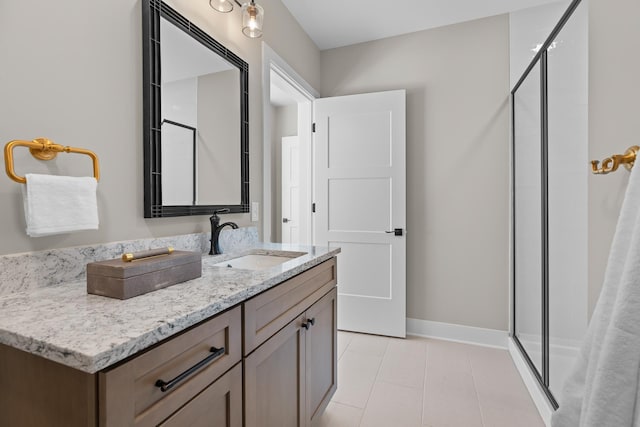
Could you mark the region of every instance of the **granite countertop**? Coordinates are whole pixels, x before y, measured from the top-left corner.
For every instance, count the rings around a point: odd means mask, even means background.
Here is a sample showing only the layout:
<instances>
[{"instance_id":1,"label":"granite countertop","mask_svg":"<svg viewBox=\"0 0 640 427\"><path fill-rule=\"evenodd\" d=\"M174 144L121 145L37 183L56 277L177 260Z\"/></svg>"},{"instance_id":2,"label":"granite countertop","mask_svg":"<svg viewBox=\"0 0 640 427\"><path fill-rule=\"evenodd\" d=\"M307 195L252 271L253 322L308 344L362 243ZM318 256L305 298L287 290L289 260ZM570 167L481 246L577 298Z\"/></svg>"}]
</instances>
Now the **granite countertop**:
<instances>
[{"instance_id":1,"label":"granite countertop","mask_svg":"<svg viewBox=\"0 0 640 427\"><path fill-rule=\"evenodd\" d=\"M204 255L202 277L126 300L120 300L87 294L85 281L57 285L32 291L11 294L0 298L0 343L37 355L88 373L95 373L228 308L241 303L251 297L335 256L340 250L325 247L261 243L249 250L237 253L214 256ZM257 271L218 267L212 264L257 251L276 254L280 251L302 252L306 254L271 268Z\"/></svg>"}]
</instances>

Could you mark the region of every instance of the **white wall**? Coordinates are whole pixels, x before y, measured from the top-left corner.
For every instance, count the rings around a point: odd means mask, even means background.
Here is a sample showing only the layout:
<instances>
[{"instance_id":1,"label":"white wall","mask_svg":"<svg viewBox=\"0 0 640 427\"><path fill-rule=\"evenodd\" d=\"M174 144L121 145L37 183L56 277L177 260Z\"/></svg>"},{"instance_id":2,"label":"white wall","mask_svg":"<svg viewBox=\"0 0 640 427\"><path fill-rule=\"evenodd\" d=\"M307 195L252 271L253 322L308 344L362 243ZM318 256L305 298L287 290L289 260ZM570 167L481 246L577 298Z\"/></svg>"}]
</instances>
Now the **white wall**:
<instances>
[{"instance_id":1,"label":"white wall","mask_svg":"<svg viewBox=\"0 0 640 427\"><path fill-rule=\"evenodd\" d=\"M343 95L405 88L407 93L407 314L412 318L503 330L507 329L508 286L509 114L509 46L508 17L504 15L321 52L322 96Z\"/></svg>"},{"instance_id":2,"label":"white wall","mask_svg":"<svg viewBox=\"0 0 640 427\"><path fill-rule=\"evenodd\" d=\"M241 133L240 96L239 98L240 84L238 69L206 74L198 77L198 122L197 141L198 163L198 205L236 205L241 204L241 186L242 182L241 165L241 148L238 143L241 139Z\"/></svg>"},{"instance_id":3,"label":"white wall","mask_svg":"<svg viewBox=\"0 0 640 427\"><path fill-rule=\"evenodd\" d=\"M588 178L590 172L588 152L588 0L583 0L556 38L555 45L548 53L549 139L549 324L550 346L550 389L558 396L568 370L568 366L578 354L577 350L585 334L588 323ZM571 349L570 356L563 349Z\"/></svg>"},{"instance_id":4,"label":"white wall","mask_svg":"<svg viewBox=\"0 0 640 427\"><path fill-rule=\"evenodd\" d=\"M193 203L194 179L193 155L195 155L193 147L193 134L191 130L167 123L162 123L162 131L161 158L164 159L162 167L162 191L163 205L189 205ZM198 82L196 77L163 83L161 104L162 110L161 118L197 128L197 120Z\"/></svg>"},{"instance_id":5,"label":"white wall","mask_svg":"<svg viewBox=\"0 0 640 427\"><path fill-rule=\"evenodd\" d=\"M640 115L640 86L638 79L640 70L640 2L625 0L589 0L589 158L600 160L615 153L623 153L630 145L639 144L638 119ZM609 251L628 179L626 171L620 170L615 173L603 176L589 174L589 314L593 311L601 288Z\"/></svg>"},{"instance_id":6,"label":"white wall","mask_svg":"<svg viewBox=\"0 0 640 427\"><path fill-rule=\"evenodd\" d=\"M0 17L0 56L4 65L0 82L0 116L4 119L0 131L0 144L15 139L47 137L61 144L91 149L99 155L102 175L98 192L100 230L73 234L36 238L26 237L20 185L5 177L0 177L0 254L105 242L207 231L210 227L206 216L153 219L143 219L142 78L141 5L139 0L119 0L107 2L23 0L2 3ZM262 167L261 40L250 40L241 34L239 8L228 14L215 13L204 0L186 2L173 0L168 2L250 64L250 197L252 201L262 201ZM265 9L264 40L312 85L319 87L320 53L279 0L262 0ZM34 172L91 175L91 163L87 157L62 153L54 162L38 162L22 150L16 148L16 171L20 174ZM249 224L249 214L227 215L241 225Z\"/></svg>"},{"instance_id":7,"label":"white wall","mask_svg":"<svg viewBox=\"0 0 640 427\"><path fill-rule=\"evenodd\" d=\"M510 42L510 87L513 88L520 78L540 47L548 37L571 2L570 0L564 0L539 6L516 11L509 14Z\"/></svg>"},{"instance_id":8,"label":"white wall","mask_svg":"<svg viewBox=\"0 0 640 427\"><path fill-rule=\"evenodd\" d=\"M194 127L197 127L197 111L198 89L198 82L196 77L164 83L162 84L162 111L161 118L173 121Z\"/></svg>"}]
</instances>

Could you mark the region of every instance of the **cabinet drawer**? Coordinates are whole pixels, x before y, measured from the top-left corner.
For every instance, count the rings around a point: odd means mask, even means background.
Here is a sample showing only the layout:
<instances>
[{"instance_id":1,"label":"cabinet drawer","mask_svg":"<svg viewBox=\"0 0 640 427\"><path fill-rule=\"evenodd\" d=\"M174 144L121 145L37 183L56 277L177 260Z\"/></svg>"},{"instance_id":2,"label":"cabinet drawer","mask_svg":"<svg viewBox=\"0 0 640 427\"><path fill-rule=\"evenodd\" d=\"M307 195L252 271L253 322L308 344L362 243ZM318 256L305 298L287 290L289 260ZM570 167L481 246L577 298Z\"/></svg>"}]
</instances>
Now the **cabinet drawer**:
<instances>
[{"instance_id":1,"label":"cabinet drawer","mask_svg":"<svg viewBox=\"0 0 640 427\"><path fill-rule=\"evenodd\" d=\"M244 354L247 355L283 327L298 316L336 285L337 272L335 257L313 268L302 273L263 293L258 295L244 303Z\"/></svg>"},{"instance_id":2,"label":"cabinet drawer","mask_svg":"<svg viewBox=\"0 0 640 427\"><path fill-rule=\"evenodd\" d=\"M242 364L237 364L233 369L221 377L160 425L160 427L196 427L215 426L242 427Z\"/></svg>"},{"instance_id":3,"label":"cabinet drawer","mask_svg":"<svg viewBox=\"0 0 640 427\"><path fill-rule=\"evenodd\" d=\"M100 426L155 426L174 412L241 360L241 308L238 307L211 319L114 368L99 373L99 408ZM166 391L162 391L157 384L160 380L165 383Z\"/></svg>"}]
</instances>

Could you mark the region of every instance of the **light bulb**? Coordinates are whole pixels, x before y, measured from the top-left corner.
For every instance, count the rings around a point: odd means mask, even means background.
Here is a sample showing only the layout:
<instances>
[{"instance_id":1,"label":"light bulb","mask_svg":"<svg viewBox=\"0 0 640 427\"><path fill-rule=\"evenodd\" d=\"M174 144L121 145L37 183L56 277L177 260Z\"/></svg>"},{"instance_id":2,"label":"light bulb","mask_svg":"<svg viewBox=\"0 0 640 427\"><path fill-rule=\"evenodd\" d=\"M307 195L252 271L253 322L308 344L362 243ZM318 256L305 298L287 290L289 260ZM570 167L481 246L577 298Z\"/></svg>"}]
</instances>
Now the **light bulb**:
<instances>
[{"instance_id":1,"label":"light bulb","mask_svg":"<svg viewBox=\"0 0 640 427\"><path fill-rule=\"evenodd\" d=\"M261 37L264 13L263 8L259 5L255 4L255 1L250 3L245 3L242 7L242 16L243 26L242 31L247 37L254 38Z\"/></svg>"}]
</instances>

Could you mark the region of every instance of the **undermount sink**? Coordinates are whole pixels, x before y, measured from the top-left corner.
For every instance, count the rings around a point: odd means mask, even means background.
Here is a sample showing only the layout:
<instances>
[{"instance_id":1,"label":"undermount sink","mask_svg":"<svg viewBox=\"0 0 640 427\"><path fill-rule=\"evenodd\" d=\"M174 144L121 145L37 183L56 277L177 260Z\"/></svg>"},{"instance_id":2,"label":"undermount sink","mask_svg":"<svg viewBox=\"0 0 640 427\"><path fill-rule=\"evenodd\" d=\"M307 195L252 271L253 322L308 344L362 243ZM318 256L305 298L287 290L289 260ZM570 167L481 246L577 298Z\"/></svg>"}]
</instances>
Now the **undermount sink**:
<instances>
[{"instance_id":1,"label":"undermount sink","mask_svg":"<svg viewBox=\"0 0 640 427\"><path fill-rule=\"evenodd\" d=\"M305 254L303 253L297 253L294 255L252 254L242 256L213 264L214 267L221 267L242 269L251 270L264 270L281 264Z\"/></svg>"}]
</instances>

